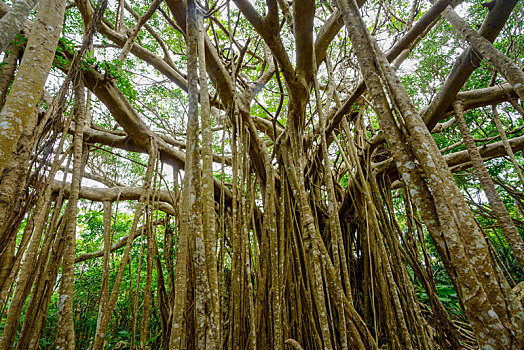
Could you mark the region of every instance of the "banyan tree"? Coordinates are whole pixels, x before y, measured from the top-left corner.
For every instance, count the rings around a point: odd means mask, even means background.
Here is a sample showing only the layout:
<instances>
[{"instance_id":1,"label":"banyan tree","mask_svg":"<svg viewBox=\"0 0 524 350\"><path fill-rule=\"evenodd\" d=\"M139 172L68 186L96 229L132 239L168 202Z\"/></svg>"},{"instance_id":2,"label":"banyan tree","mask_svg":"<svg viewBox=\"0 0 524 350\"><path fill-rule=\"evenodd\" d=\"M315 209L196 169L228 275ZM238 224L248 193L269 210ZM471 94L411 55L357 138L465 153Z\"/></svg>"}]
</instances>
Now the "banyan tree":
<instances>
[{"instance_id":1,"label":"banyan tree","mask_svg":"<svg viewBox=\"0 0 524 350\"><path fill-rule=\"evenodd\" d=\"M524 4L516 0L407 0L111 0L4 0L0 4L0 292L0 349L489 349L524 349L524 160Z\"/></svg>"}]
</instances>

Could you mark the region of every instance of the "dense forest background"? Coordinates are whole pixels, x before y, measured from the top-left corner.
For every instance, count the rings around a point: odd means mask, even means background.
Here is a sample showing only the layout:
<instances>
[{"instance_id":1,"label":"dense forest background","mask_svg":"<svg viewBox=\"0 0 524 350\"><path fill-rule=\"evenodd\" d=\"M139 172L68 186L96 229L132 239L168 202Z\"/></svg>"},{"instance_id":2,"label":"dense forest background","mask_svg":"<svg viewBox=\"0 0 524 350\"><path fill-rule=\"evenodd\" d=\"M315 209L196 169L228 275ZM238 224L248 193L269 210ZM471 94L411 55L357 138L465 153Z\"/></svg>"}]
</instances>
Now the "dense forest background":
<instances>
[{"instance_id":1,"label":"dense forest background","mask_svg":"<svg viewBox=\"0 0 524 350\"><path fill-rule=\"evenodd\" d=\"M516 0L321 0L139 0L2 0L0 10L0 349L480 349L524 349L524 106L524 3Z\"/></svg>"}]
</instances>

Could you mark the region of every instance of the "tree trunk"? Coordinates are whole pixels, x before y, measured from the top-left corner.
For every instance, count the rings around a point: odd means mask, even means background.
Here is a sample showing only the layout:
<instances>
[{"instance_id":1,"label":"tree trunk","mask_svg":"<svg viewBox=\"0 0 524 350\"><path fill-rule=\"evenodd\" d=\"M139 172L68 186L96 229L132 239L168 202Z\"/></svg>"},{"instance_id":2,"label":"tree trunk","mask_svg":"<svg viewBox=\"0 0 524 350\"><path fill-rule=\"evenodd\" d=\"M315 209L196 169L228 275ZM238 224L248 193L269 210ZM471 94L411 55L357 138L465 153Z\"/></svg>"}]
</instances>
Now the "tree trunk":
<instances>
[{"instance_id":1,"label":"tree trunk","mask_svg":"<svg viewBox=\"0 0 524 350\"><path fill-rule=\"evenodd\" d=\"M19 67L17 75L6 101L0 113L1 126L0 143L0 174L3 172L11 153L14 149L20 136L25 129L29 118L34 112L41 95L54 58L55 49L61 32L66 2L65 0L42 0L38 9L35 22L32 27L23 57Z\"/></svg>"},{"instance_id":2,"label":"tree trunk","mask_svg":"<svg viewBox=\"0 0 524 350\"><path fill-rule=\"evenodd\" d=\"M497 221L512 250L514 255L522 270L524 266L524 242L521 237L495 186L478 150L464 117L463 106L461 101L457 101L452 105L456 116L457 123L468 151L471 162L492 209L496 216Z\"/></svg>"},{"instance_id":3,"label":"tree trunk","mask_svg":"<svg viewBox=\"0 0 524 350\"><path fill-rule=\"evenodd\" d=\"M38 2L38 0L15 0L11 8L7 14L0 19L0 54L4 51L14 37L19 33L32 10ZM45 2L43 2L43 6L49 5ZM1 103L0 108L1 110Z\"/></svg>"}]
</instances>

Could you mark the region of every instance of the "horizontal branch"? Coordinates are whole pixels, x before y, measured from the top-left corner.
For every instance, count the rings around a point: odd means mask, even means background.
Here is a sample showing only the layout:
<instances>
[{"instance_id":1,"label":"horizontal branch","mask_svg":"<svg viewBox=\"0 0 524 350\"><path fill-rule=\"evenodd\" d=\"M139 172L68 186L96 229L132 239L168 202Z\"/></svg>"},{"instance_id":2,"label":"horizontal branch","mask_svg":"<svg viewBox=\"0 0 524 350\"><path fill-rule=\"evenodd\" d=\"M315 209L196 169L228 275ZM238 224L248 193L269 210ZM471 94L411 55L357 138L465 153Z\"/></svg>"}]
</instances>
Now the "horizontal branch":
<instances>
[{"instance_id":1,"label":"horizontal branch","mask_svg":"<svg viewBox=\"0 0 524 350\"><path fill-rule=\"evenodd\" d=\"M484 160L488 160L506 155L506 151L502 142L497 142L495 143L489 144L478 147L480 154ZM456 152L444 155L445 160L450 168L469 162L469 156L467 150ZM392 158L391 158L379 163L373 163L372 167L376 173L387 172L396 170L395 164ZM513 151L517 152L524 149L524 136L520 136L509 140L511 146Z\"/></svg>"},{"instance_id":2,"label":"horizontal branch","mask_svg":"<svg viewBox=\"0 0 524 350\"><path fill-rule=\"evenodd\" d=\"M75 263L78 263L97 258L104 256L104 250L94 252L90 253L85 253L80 255L75 258ZM112 253L119 249L124 247L126 244L129 236L122 237L116 242L111 245L110 252ZM142 235L142 233L145 228L143 226L138 228L134 231L134 235L132 239L133 241ZM156 220L151 224L156 225L160 225L164 223L164 220Z\"/></svg>"},{"instance_id":3,"label":"horizontal branch","mask_svg":"<svg viewBox=\"0 0 524 350\"><path fill-rule=\"evenodd\" d=\"M518 97L516 93L509 83L505 83L497 86L479 89L458 93L456 98L462 100L465 111L478 108L509 101ZM372 149L385 142L384 135L381 133L374 136L370 141L371 147ZM431 130L432 133L438 133L445 129L437 123ZM453 113L452 109L450 106L440 120L450 117Z\"/></svg>"},{"instance_id":4,"label":"horizontal branch","mask_svg":"<svg viewBox=\"0 0 524 350\"><path fill-rule=\"evenodd\" d=\"M147 154L147 149L144 148L136 144L130 136L125 131L114 131L106 130L97 126L96 127L88 129L84 132L85 140L92 143L97 143L128 151ZM186 145L184 141L175 140L164 135L160 135L155 133L155 135L163 140L168 144L181 149L185 149ZM222 156L213 153L213 161L220 164L222 163ZM231 157L225 157L223 162L230 167L232 163ZM178 159L172 159L166 162L167 158L163 158L166 163L176 163Z\"/></svg>"},{"instance_id":5,"label":"horizontal branch","mask_svg":"<svg viewBox=\"0 0 524 350\"><path fill-rule=\"evenodd\" d=\"M139 187L123 187L101 188L97 188L81 186L79 196L79 198L99 202L110 201L111 202L127 200L139 200L142 193L143 189ZM153 195L153 199L159 203L158 209L170 215L175 215L175 211L173 207L175 199L174 199L173 194L166 190L157 190ZM58 192L62 186L62 181L55 180L52 185L52 189L54 193ZM67 181L64 185L64 196L68 197L70 192L71 184Z\"/></svg>"}]
</instances>

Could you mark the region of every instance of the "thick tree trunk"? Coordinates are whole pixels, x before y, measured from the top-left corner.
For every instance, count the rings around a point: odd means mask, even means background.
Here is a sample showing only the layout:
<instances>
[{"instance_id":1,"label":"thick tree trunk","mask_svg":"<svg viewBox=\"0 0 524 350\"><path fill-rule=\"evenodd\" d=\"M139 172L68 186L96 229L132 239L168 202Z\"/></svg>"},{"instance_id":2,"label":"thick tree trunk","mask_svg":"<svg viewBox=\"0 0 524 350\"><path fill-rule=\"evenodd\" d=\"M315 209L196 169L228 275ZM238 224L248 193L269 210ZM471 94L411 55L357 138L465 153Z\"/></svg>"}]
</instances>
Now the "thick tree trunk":
<instances>
[{"instance_id":1,"label":"thick tree trunk","mask_svg":"<svg viewBox=\"0 0 524 350\"><path fill-rule=\"evenodd\" d=\"M10 156L27 124L29 117L34 113L41 95L54 58L55 49L61 32L65 9L66 0L41 0L36 20L32 27L23 57L18 70L15 81L11 89L4 106L0 112L0 174L2 173Z\"/></svg>"},{"instance_id":2,"label":"thick tree trunk","mask_svg":"<svg viewBox=\"0 0 524 350\"><path fill-rule=\"evenodd\" d=\"M471 162L492 209L495 214L498 223L509 244L512 251L521 268L524 269L524 242L502 200L496 188L477 148L468 126L464 117L463 105L461 101L456 101L453 105L458 126L468 151Z\"/></svg>"},{"instance_id":3,"label":"thick tree trunk","mask_svg":"<svg viewBox=\"0 0 524 350\"><path fill-rule=\"evenodd\" d=\"M20 50L17 44L12 44L8 45L4 55L2 65L0 65L0 111L1 111L5 103L9 88L14 78L17 66Z\"/></svg>"},{"instance_id":4,"label":"thick tree trunk","mask_svg":"<svg viewBox=\"0 0 524 350\"><path fill-rule=\"evenodd\" d=\"M344 20L355 49L358 60L373 101L373 105L379 117L379 121L398 168L403 175L403 179L413 195L425 222L439 248L442 259L447 261L445 246L454 252L450 257L448 271L455 270L457 275L453 278L466 313L481 346L488 346L494 339L498 348L517 348L522 336L520 320L516 316L519 311L508 305L509 289L507 284L498 280L498 268L491 257L484 239L476 223L429 132L418 114L389 64L369 35L356 5L353 0L346 1L342 0L337 2L344 15ZM400 113L408 133L404 135L397 125L385 94L390 94L390 98ZM433 195L423 182L419 173L411 170L416 169L415 158L427 176ZM473 256L477 264L472 265L469 256ZM387 84L385 93L383 84ZM466 247L465 241L470 242Z\"/></svg>"},{"instance_id":5,"label":"thick tree trunk","mask_svg":"<svg viewBox=\"0 0 524 350\"><path fill-rule=\"evenodd\" d=\"M33 113L28 122L28 130L25 130L18 141L16 149L11 155L10 159L6 164L4 171L0 177L0 255L6 245L13 244L16 233L19 227L21 218L20 215L26 201L23 196L27 184L30 162L30 158L37 136L34 131L38 123L38 113Z\"/></svg>"},{"instance_id":6,"label":"thick tree trunk","mask_svg":"<svg viewBox=\"0 0 524 350\"><path fill-rule=\"evenodd\" d=\"M0 54L4 51L14 37L19 33L32 10L38 2L38 0L15 0L8 13L0 19ZM45 6L48 4L44 1L41 6Z\"/></svg>"}]
</instances>

